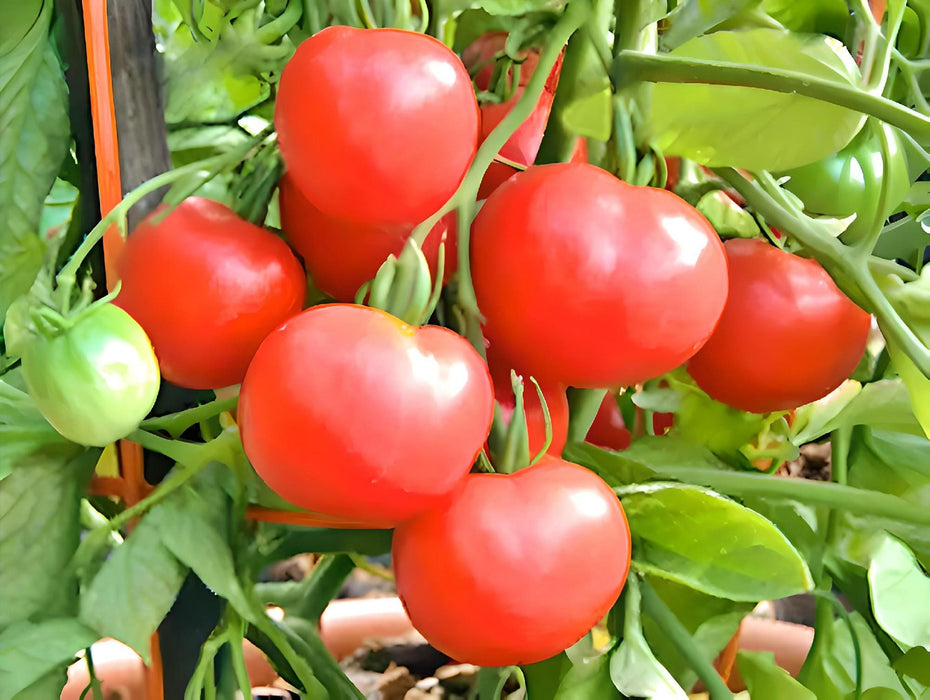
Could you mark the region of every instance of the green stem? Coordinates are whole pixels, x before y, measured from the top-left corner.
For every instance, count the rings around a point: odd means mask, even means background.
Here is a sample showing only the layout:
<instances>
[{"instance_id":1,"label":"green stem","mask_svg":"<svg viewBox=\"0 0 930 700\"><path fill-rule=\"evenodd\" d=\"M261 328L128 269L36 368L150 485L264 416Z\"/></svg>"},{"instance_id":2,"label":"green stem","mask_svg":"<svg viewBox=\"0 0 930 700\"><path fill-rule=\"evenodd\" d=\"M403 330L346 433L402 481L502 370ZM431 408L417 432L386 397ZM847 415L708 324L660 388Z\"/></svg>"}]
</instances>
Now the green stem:
<instances>
[{"instance_id":1,"label":"green stem","mask_svg":"<svg viewBox=\"0 0 930 700\"><path fill-rule=\"evenodd\" d=\"M95 699L102 698L104 697L100 681L96 674L93 658L92 647L87 647L85 651L85 660L89 676L89 687L92 692Z\"/></svg>"},{"instance_id":2,"label":"green stem","mask_svg":"<svg viewBox=\"0 0 930 700\"><path fill-rule=\"evenodd\" d=\"M703 655L688 631L671 610L646 581L641 579L639 583L643 612L654 620L663 631L681 655L698 675L708 692L711 700L732 700L733 695L713 666L712 662Z\"/></svg>"},{"instance_id":3,"label":"green stem","mask_svg":"<svg viewBox=\"0 0 930 700\"><path fill-rule=\"evenodd\" d=\"M168 415L155 417L143 421L140 427L147 431L163 430L176 437L182 433L191 426L225 412L234 411L238 403L238 396L221 399L216 399L210 402L188 409Z\"/></svg>"},{"instance_id":4,"label":"green stem","mask_svg":"<svg viewBox=\"0 0 930 700\"><path fill-rule=\"evenodd\" d=\"M329 700L329 695L314 674L312 669L309 665L296 651L281 628L272 620L268 617L263 608L256 611L256 627L271 641L294 671L303 687L308 700Z\"/></svg>"},{"instance_id":5,"label":"green stem","mask_svg":"<svg viewBox=\"0 0 930 700\"><path fill-rule=\"evenodd\" d=\"M229 642L231 663L236 680L243 698L249 698L251 694L251 685L245 660L243 648L245 626L242 619L231 606L227 606L227 615L230 632Z\"/></svg>"},{"instance_id":6,"label":"green stem","mask_svg":"<svg viewBox=\"0 0 930 700\"><path fill-rule=\"evenodd\" d=\"M704 485L731 496L761 496L794 500L811 505L842 509L858 514L875 516L923 525L930 525L930 510L889 494L832 483L790 478L774 478L767 475L724 471L713 469L685 467L653 467L657 473L680 481Z\"/></svg>"},{"instance_id":7,"label":"green stem","mask_svg":"<svg viewBox=\"0 0 930 700\"><path fill-rule=\"evenodd\" d=\"M549 40L540 54L538 64L523 93L508 113L481 144L468 171L459 187L442 208L415 228L412 235L417 242L422 244L429 232L442 217L454 208L458 207L458 303L468 313L476 315L478 310L470 272L470 235L471 215L481 182L488 168L501 149L532 112L542 94L550 73L565 44L571 36L586 21L589 11L589 4L575 0L567 8L549 34Z\"/></svg>"},{"instance_id":8,"label":"green stem","mask_svg":"<svg viewBox=\"0 0 930 700\"><path fill-rule=\"evenodd\" d=\"M891 100L849 85L799 72L737 63L659 55L623 50L614 60L612 74L617 85L640 82L697 83L750 87L785 93L804 95L872 116L917 136L920 143L930 143L930 118Z\"/></svg>"},{"instance_id":9,"label":"green stem","mask_svg":"<svg viewBox=\"0 0 930 700\"><path fill-rule=\"evenodd\" d=\"M259 43L267 45L272 44L278 41L300 21L303 13L303 9L301 0L290 0L281 15L261 27L254 32L254 37Z\"/></svg>"},{"instance_id":10,"label":"green stem","mask_svg":"<svg viewBox=\"0 0 930 700\"><path fill-rule=\"evenodd\" d=\"M587 389L571 389L569 393L569 411L568 442L583 442L594 421L607 390Z\"/></svg>"}]
</instances>

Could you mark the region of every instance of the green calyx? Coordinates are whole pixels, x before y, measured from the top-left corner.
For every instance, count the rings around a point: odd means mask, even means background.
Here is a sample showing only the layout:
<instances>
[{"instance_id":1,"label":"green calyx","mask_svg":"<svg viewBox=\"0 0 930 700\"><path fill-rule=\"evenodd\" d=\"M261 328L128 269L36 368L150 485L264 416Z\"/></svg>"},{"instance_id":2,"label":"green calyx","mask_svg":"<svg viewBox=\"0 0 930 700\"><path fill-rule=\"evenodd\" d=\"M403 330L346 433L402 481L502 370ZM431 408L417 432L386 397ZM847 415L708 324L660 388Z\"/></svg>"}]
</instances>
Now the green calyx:
<instances>
[{"instance_id":1,"label":"green calyx","mask_svg":"<svg viewBox=\"0 0 930 700\"><path fill-rule=\"evenodd\" d=\"M417 241L412 235L405 244L399 256L392 255L382 264L374 278L360 289L356 297L356 303L363 303L367 296L367 305L371 307L381 309L413 325L421 325L428 319L437 303L442 282L442 271L444 264L444 252L441 246L437 266L437 279L433 285L429 266Z\"/></svg>"}]
</instances>

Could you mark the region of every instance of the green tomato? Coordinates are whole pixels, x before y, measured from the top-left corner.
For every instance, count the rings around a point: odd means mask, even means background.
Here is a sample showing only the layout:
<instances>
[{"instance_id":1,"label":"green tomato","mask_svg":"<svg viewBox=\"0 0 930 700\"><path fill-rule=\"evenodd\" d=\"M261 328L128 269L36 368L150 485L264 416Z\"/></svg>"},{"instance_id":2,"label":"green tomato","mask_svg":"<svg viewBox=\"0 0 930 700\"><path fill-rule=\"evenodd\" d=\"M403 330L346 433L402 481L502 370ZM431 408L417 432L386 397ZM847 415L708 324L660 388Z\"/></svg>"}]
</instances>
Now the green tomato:
<instances>
[{"instance_id":1,"label":"green tomato","mask_svg":"<svg viewBox=\"0 0 930 700\"><path fill-rule=\"evenodd\" d=\"M843 218L856 214L856 218L841 237L845 243L853 243L867 235L876 218L883 179L887 181L888 192L884 209L881 213L882 220L895 211L906 195L910 186L907 164L902 143L892 128L886 125L874 126L866 125L847 147L830 157L780 174L791 177L783 186L802 200L807 211L815 215ZM877 129L884 129L888 137L890 158L884 163Z\"/></svg>"},{"instance_id":2,"label":"green tomato","mask_svg":"<svg viewBox=\"0 0 930 700\"><path fill-rule=\"evenodd\" d=\"M39 335L26 344L22 353L22 369L29 394L45 418L65 438L85 446L104 446L124 437L138 427L153 406L160 386L159 369L151 343L142 328L126 312L110 303L94 305L72 320L66 318L64 329L52 336Z\"/></svg>"}]
</instances>

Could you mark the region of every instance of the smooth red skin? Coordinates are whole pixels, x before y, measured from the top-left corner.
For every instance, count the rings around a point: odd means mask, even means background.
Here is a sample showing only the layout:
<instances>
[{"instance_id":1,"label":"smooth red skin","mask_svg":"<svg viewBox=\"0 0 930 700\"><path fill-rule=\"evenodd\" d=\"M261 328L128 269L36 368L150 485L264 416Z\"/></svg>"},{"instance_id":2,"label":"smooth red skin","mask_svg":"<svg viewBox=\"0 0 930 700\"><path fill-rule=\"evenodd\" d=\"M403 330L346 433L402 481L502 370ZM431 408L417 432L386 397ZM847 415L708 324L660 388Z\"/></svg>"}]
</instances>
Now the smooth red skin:
<instances>
[{"instance_id":1,"label":"smooth red skin","mask_svg":"<svg viewBox=\"0 0 930 700\"><path fill-rule=\"evenodd\" d=\"M612 393L607 393L602 401L594 420L585 439L589 443L611 450L624 450L630 446L632 439L632 434L626 426L616 397ZM653 413L653 430L655 435L663 435L673 426L674 413Z\"/></svg>"},{"instance_id":2,"label":"smooth red skin","mask_svg":"<svg viewBox=\"0 0 930 700\"><path fill-rule=\"evenodd\" d=\"M369 224L417 224L439 209L458 187L475 153L479 131L478 105L468 74L458 57L438 40L424 34L394 29L360 29L340 26L326 28L302 43L283 71L275 107L275 124L283 157L294 180L310 201L329 217Z\"/></svg>"},{"instance_id":3,"label":"smooth red skin","mask_svg":"<svg viewBox=\"0 0 930 700\"><path fill-rule=\"evenodd\" d=\"M254 357L242 387L239 403L239 419L244 449L257 473L275 492L292 503L315 512L380 527L390 527L444 501L469 470L488 435L493 414L493 390L486 364L462 336L438 326L413 327L380 310L346 304L331 304L309 308L270 334Z\"/></svg>"},{"instance_id":4,"label":"smooth red skin","mask_svg":"<svg viewBox=\"0 0 930 700\"><path fill-rule=\"evenodd\" d=\"M414 226L410 225L387 225L377 226L356 224L327 217L309 202L287 174L280 182L279 202L283 232L296 250L302 256L316 287L337 301L352 302L360 286L374 277L380 267L391 254L399 255ZM442 218L426 237L422 249L434 277L436 273L440 243L445 242L444 259L444 283L455 272L457 261L455 214L454 210Z\"/></svg>"},{"instance_id":5,"label":"smooth red skin","mask_svg":"<svg viewBox=\"0 0 930 700\"><path fill-rule=\"evenodd\" d=\"M553 102L562 66L561 55L551 70L540 98L530 115L518 128L499 151L500 156L524 166L533 164L539 151ZM481 134L478 142L482 143L513 108L522 95L538 64L539 49L521 52L526 57L521 66L518 80L511 98L503 104L481 104ZM507 35L504 31L484 34L463 52L463 62L469 67L492 60L495 54L504 49ZM493 162L487 170L479 188L478 199L485 199L505 181L519 171L506 163ZM481 69L475 77L475 85L480 91L489 89L494 67L493 61ZM509 76L512 82L513 76L512 69Z\"/></svg>"},{"instance_id":6,"label":"smooth red skin","mask_svg":"<svg viewBox=\"0 0 930 700\"><path fill-rule=\"evenodd\" d=\"M178 386L194 389L214 389L240 383L261 341L275 328L302 309L306 292L306 277L303 269L287 244L269 232L242 219L222 203L197 197L188 197L160 222L152 221L157 212L139 224L128 238L117 265L122 287L115 302L141 325L151 340L164 378Z\"/></svg>"},{"instance_id":7,"label":"smooth red skin","mask_svg":"<svg viewBox=\"0 0 930 700\"><path fill-rule=\"evenodd\" d=\"M630 535L624 511L610 488L590 470L554 457L545 457L538 464L512 474L470 474L447 507L430 511L398 527L394 532L392 552L398 592L413 623L432 645L459 662L490 667L533 663L548 658L576 642L609 611L625 583L630 563Z\"/></svg>"},{"instance_id":8,"label":"smooth red skin","mask_svg":"<svg viewBox=\"0 0 930 700\"><path fill-rule=\"evenodd\" d=\"M582 388L629 386L663 374L687 361L709 337L724 306L727 292L726 261L723 248L712 226L692 207L669 191L628 185L595 166L579 163L534 166L505 183L487 201L474 221L471 240L471 269L480 311L485 315L488 332L501 347L501 353L537 379Z\"/></svg>"},{"instance_id":9,"label":"smooth red skin","mask_svg":"<svg viewBox=\"0 0 930 700\"><path fill-rule=\"evenodd\" d=\"M870 327L870 316L844 295L818 263L789 254L758 239L732 239L725 245L729 264L730 296L716 331L704 347L689 363L688 370L699 386L713 398L739 409L758 413L792 409L823 397L842 383L854 369L863 355Z\"/></svg>"}]
</instances>

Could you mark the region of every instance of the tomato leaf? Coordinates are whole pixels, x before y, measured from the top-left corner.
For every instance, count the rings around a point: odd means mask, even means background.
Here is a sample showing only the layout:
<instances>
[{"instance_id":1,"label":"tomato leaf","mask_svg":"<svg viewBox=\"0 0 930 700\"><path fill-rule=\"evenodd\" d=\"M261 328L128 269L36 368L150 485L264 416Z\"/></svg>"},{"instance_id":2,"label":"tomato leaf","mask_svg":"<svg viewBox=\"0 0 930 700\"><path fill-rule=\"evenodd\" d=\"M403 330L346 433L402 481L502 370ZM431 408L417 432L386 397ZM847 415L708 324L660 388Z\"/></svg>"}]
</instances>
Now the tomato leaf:
<instances>
[{"instance_id":1,"label":"tomato leaf","mask_svg":"<svg viewBox=\"0 0 930 700\"><path fill-rule=\"evenodd\" d=\"M179 562L163 544L156 524L146 516L132 532L126 541L115 549L83 591L80 602L80 619L103 636L115 638L136 650L145 662L149 662L149 640L175 601L188 569Z\"/></svg>"},{"instance_id":2,"label":"tomato leaf","mask_svg":"<svg viewBox=\"0 0 930 700\"><path fill-rule=\"evenodd\" d=\"M603 141L607 141L610 137L612 126L612 102L609 87L589 94L582 94L567 105L562 113L562 122L566 128L578 135Z\"/></svg>"},{"instance_id":3,"label":"tomato leaf","mask_svg":"<svg viewBox=\"0 0 930 700\"><path fill-rule=\"evenodd\" d=\"M915 679L923 685L930 687L930 651L922 647L914 647L910 649L901 657L894 662L893 667L897 672Z\"/></svg>"},{"instance_id":4,"label":"tomato leaf","mask_svg":"<svg viewBox=\"0 0 930 700\"><path fill-rule=\"evenodd\" d=\"M54 669L70 662L78 651L89 646L98 639L98 635L73 618L57 618L35 623L24 620L18 621L0 632L0 700L9 700Z\"/></svg>"},{"instance_id":5,"label":"tomato leaf","mask_svg":"<svg viewBox=\"0 0 930 700\"><path fill-rule=\"evenodd\" d=\"M506 15L511 16L525 14L529 12L544 10L557 10L565 5L565 0L478 0L475 4L488 13L492 15Z\"/></svg>"},{"instance_id":6,"label":"tomato leaf","mask_svg":"<svg viewBox=\"0 0 930 700\"><path fill-rule=\"evenodd\" d=\"M930 578L924 573L912 552L897 539L886 535L873 555L868 571L868 578L874 616L879 625L897 642L904 648L930 646L930 608L924 605L915 605L914 601L930 600Z\"/></svg>"},{"instance_id":7,"label":"tomato leaf","mask_svg":"<svg viewBox=\"0 0 930 700\"><path fill-rule=\"evenodd\" d=\"M815 2L797 2L797 0L763 0L762 9L789 29L798 32L811 32L826 33L836 36L842 36L849 14L848 5L842 0L819 0Z\"/></svg>"},{"instance_id":8,"label":"tomato leaf","mask_svg":"<svg viewBox=\"0 0 930 700\"><path fill-rule=\"evenodd\" d=\"M848 461L849 465L848 482L851 486L894 495L912 503L930 507L930 441L922 437L877 430L861 430L854 435ZM886 530L909 546L926 569L930 564L930 533L926 527L868 516L858 515L850 511L839 514L840 555L864 568L868 566L876 533Z\"/></svg>"},{"instance_id":9,"label":"tomato leaf","mask_svg":"<svg viewBox=\"0 0 930 700\"><path fill-rule=\"evenodd\" d=\"M680 4L667 16L668 28L661 36L662 46L670 51L689 40L700 35L742 12L759 4L762 0L687 0Z\"/></svg>"},{"instance_id":10,"label":"tomato leaf","mask_svg":"<svg viewBox=\"0 0 930 700\"><path fill-rule=\"evenodd\" d=\"M692 642L708 661L712 661L726 645L737 631L742 620L753 608L753 603L739 602L706 595L687 586L662 578L650 576L648 582L653 591L657 593L691 635ZM642 621L645 638L657 659L672 675L682 688L691 688L699 678L687 660L683 658L674 642L668 637L664 629L647 616Z\"/></svg>"},{"instance_id":11,"label":"tomato leaf","mask_svg":"<svg viewBox=\"0 0 930 700\"><path fill-rule=\"evenodd\" d=\"M741 676L746 683L751 697L755 700L778 700L789 697L795 700L816 700L815 695L805 688L786 671L775 664L774 654L770 652L760 652L740 651L737 655L737 666Z\"/></svg>"},{"instance_id":12,"label":"tomato leaf","mask_svg":"<svg viewBox=\"0 0 930 700\"><path fill-rule=\"evenodd\" d=\"M811 590L812 582L804 561L784 535L770 522L757 513L706 489L685 485L655 483L646 485L622 498L634 541L634 565L642 571L682 583L710 595L742 601L754 601L779 598Z\"/></svg>"},{"instance_id":13,"label":"tomato leaf","mask_svg":"<svg viewBox=\"0 0 930 700\"><path fill-rule=\"evenodd\" d=\"M798 680L811 691L818 700L846 700L855 690L856 661L853 643L848 627L842 620L831 618L819 623L817 632L819 639L812 649L799 676ZM889 691L888 697L902 698L911 697L900 680L864 618L854 611L850 616L853 629L859 642L864 691L873 691L872 697L880 697L879 689Z\"/></svg>"},{"instance_id":14,"label":"tomato leaf","mask_svg":"<svg viewBox=\"0 0 930 700\"><path fill-rule=\"evenodd\" d=\"M552 700L590 700L594 698L601 700L619 700L620 696L614 685L611 676L609 655L601 654L593 657L584 659L577 663L573 664L562 679Z\"/></svg>"},{"instance_id":15,"label":"tomato leaf","mask_svg":"<svg viewBox=\"0 0 930 700\"><path fill-rule=\"evenodd\" d=\"M62 68L49 34L53 5L52 0L23 0L13 11L4 13L3 35L0 39L0 102L4 105L0 133L0 211L4 211L4 224L0 234L0 322L14 299L29 290L41 266L45 246L37 235L44 202L66 153L70 137L67 94Z\"/></svg>"},{"instance_id":16,"label":"tomato leaf","mask_svg":"<svg viewBox=\"0 0 930 700\"><path fill-rule=\"evenodd\" d=\"M713 192L706 193L697 203L696 207L710 222L721 236L725 238L737 237L746 238L751 238L759 235L760 229L753 216L737 204L724 192L718 190Z\"/></svg>"},{"instance_id":17,"label":"tomato leaf","mask_svg":"<svg viewBox=\"0 0 930 700\"><path fill-rule=\"evenodd\" d=\"M744 87L706 84L659 83L653 91L651 126L658 145L665 154L684 156L705 165L741 167L753 170L784 170L820 160L842 148L853 138L864 120L862 114L804 96ZM760 28L743 31L721 31L694 39L671 51L672 56L743 64L788 70L852 86L857 81L857 69L851 56L839 42L823 36L801 36L780 30Z\"/></svg>"},{"instance_id":18,"label":"tomato leaf","mask_svg":"<svg viewBox=\"0 0 930 700\"><path fill-rule=\"evenodd\" d=\"M222 465L214 463L207 467L163 502L154 507L147 517L160 532L162 542L177 559L192 570L206 586L228 601L244 619L254 623L255 614L238 577L230 542L230 500L222 486L229 473Z\"/></svg>"},{"instance_id":19,"label":"tomato leaf","mask_svg":"<svg viewBox=\"0 0 930 700\"><path fill-rule=\"evenodd\" d=\"M80 450L77 456L49 455L40 451L18 460L11 474L0 482L0 562L4 563L0 568L0 631L17 620L37 619L72 616L77 588L76 579L64 573L80 541L79 502L101 450Z\"/></svg>"}]
</instances>

